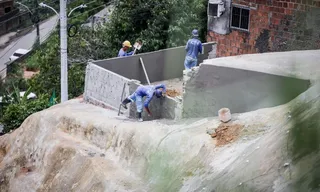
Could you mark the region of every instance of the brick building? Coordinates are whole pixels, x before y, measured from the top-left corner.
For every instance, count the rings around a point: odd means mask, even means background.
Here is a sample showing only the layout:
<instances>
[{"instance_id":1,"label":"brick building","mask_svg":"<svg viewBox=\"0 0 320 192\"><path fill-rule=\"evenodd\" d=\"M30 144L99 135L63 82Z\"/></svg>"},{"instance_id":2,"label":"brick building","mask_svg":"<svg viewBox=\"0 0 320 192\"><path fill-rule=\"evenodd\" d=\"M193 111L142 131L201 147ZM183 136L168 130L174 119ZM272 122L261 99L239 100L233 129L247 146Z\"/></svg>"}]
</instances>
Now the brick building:
<instances>
[{"instance_id":1,"label":"brick building","mask_svg":"<svg viewBox=\"0 0 320 192\"><path fill-rule=\"evenodd\" d=\"M243 54L260 53L272 51L286 51L295 50L320 49L320 0L221 0L209 0L208 13L208 32L207 41L217 41L217 57L228 56ZM220 8L218 5L223 7L219 15Z\"/></svg>"},{"instance_id":2,"label":"brick building","mask_svg":"<svg viewBox=\"0 0 320 192\"><path fill-rule=\"evenodd\" d=\"M22 12L17 8L14 5L14 1L12 0L0 0L0 35L2 35L9 32L10 31L18 28L25 23L26 23L26 21L30 19L29 14L28 12Z\"/></svg>"}]
</instances>

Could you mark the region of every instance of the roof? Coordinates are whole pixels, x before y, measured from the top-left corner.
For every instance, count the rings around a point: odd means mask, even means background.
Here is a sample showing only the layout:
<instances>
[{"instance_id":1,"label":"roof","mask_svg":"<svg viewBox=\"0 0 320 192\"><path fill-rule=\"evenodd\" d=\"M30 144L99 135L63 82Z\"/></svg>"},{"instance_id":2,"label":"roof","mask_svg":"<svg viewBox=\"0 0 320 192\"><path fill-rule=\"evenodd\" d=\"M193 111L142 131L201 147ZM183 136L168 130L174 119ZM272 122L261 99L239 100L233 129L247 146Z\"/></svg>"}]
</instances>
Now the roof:
<instances>
[{"instance_id":1,"label":"roof","mask_svg":"<svg viewBox=\"0 0 320 192\"><path fill-rule=\"evenodd\" d=\"M114 6L112 5L110 5L100 11L93 16L97 17L101 17L105 18L109 16L112 12L114 8Z\"/></svg>"}]
</instances>

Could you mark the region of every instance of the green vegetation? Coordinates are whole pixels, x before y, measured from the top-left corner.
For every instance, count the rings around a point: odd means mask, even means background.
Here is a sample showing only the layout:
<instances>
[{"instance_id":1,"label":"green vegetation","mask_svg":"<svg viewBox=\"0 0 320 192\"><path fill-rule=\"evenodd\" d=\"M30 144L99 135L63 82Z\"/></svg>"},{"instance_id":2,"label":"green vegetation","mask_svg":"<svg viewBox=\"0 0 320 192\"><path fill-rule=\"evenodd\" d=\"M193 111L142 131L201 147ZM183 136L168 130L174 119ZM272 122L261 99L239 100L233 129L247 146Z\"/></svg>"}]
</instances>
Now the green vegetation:
<instances>
[{"instance_id":1,"label":"green vegetation","mask_svg":"<svg viewBox=\"0 0 320 192\"><path fill-rule=\"evenodd\" d=\"M73 25L78 28L78 32L72 37L68 39L68 57L69 67L68 71L69 87L69 98L73 98L82 94L84 87L85 67L88 59L104 59L116 56L124 40L128 40L133 43L137 40L142 40L144 45L140 53L178 46L185 45L186 41L190 38L192 29L196 28L199 30L201 40L205 41L207 22L207 0L141 0L137 1L121 0L115 2L115 8L109 22L104 25L99 27L94 31L90 28L84 28L80 26L90 16L104 8L103 4L109 4L110 0L100 1L102 0L90 1L79 0L68 3L69 10L81 4L86 3L88 8L74 12L68 22L69 26ZM15 67L16 69L10 74L0 92L0 95L7 95L15 90L11 85L15 85L18 89L25 90L32 86L32 91L41 98L34 101L26 101L22 103L8 103L4 107L4 112L3 116L0 120L4 125L6 131L19 127L19 126L27 116L37 111L48 107L49 97L54 91L57 96L57 101L59 101L60 91L60 47L59 30L50 37L46 43L36 48L29 58ZM39 73L27 81L23 79L23 68L34 71L39 71ZM48 2L48 5L58 9L58 1ZM51 11L40 9L46 13Z\"/></svg>"},{"instance_id":2,"label":"green vegetation","mask_svg":"<svg viewBox=\"0 0 320 192\"><path fill-rule=\"evenodd\" d=\"M23 96L24 97L20 97L20 90L16 87L13 85L14 89L13 93L9 95L6 95L5 100L10 103L5 109L4 115L3 115L1 119L1 123L5 126L3 132L6 133L20 126L26 118L30 115L34 113L42 110L48 107L47 96L43 95L41 95L38 99L34 100L28 101L27 97L31 92L32 88L31 87L27 90Z\"/></svg>"},{"instance_id":3,"label":"green vegetation","mask_svg":"<svg viewBox=\"0 0 320 192\"><path fill-rule=\"evenodd\" d=\"M315 99L308 102L302 102L297 105L292 107L292 126L290 131L290 135L289 139L291 147L289 151L293 162L297 164L297 179L294 181L294 191L306 191L306 189L318 191L320 187L319 185L320 181L320 165L319 161L320 143L320 112L319 110L320 106L319 99L317 96ZM304 164L298 164L300 162L304 162Z\"/></svg>"},{"instance_id":4,"label":"green vegetation","mask_svg":"<svg viewBox=\"0 0 320 192\"><path fill-rule=\"evenodd\" d=\"M195 156L188 161L183 161L180 155L182 154L172 153L166 150L160 149L150 154L148 160L146 169L145 178L148 181L150 189L155 192L172 191L179 191L183 184L183 179L187 179L197 173L205 171L205 167L199 156Z\"/></svg>"}]
</instances>

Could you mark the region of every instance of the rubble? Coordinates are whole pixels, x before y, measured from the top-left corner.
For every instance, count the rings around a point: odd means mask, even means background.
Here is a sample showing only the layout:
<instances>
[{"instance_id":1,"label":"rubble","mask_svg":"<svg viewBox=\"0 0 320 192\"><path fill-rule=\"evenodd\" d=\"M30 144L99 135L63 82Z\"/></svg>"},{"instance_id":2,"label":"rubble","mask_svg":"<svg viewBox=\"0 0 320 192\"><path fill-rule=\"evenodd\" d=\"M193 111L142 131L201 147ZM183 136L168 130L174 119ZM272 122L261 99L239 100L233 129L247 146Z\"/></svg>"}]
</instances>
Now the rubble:
<instances>
[{"instance_id":1,"label":"rubble","mask_svg":"<svg viewBox=\"0 0 320 192\"><path fill-rule=\"evenodd\" d=\"M239 136L240 134L240 130L245 126L240 124L225 123L221 123L215 131L216 132L212 134L211 137L216 138L217 142L216 146L222 146L230 143L235 141Z\"/></svg>"},{"instance_id":2,"label":"rubble","mask_svg":"<svg viewBox=\"0 0 320 192\"><path fill-rule=\"evenodd\" d=\"M183 82L182 78L174 78L176 79L171 79L163 81L156 82L150 83L153 85L161 84L165 84L167 89L166 94L170 97L181 97L183 92Z\"/></svg>"},{"instance_id":3,"label":"rubble","mask_svg":"<svg viewBox=\"0 0 320 192\"><path fill-rule=\"evenodd\" d=\"M172 97L176 97L181 95L182 94L175 89L167 89L166 94L168 96Z\"/></svg>"}]
</instances>

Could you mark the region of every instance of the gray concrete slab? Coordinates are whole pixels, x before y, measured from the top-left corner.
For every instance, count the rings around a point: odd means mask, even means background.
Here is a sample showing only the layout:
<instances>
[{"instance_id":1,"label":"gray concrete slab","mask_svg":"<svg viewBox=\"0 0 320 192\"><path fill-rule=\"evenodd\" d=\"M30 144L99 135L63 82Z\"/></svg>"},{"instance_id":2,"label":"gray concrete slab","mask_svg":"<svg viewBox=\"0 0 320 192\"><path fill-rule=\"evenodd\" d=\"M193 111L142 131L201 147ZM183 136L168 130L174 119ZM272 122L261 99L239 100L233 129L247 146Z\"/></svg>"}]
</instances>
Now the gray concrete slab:
<instances>
[{"instance_id":1,"label":"gray concrete slab","mask_svg":"<svg viewBox=\"0 0 320 192\"><path fill-rule=\"evenodd\" d=\"M216 116L219 109L226 107L230 109L232 113L240 113L247 112L263 108L272 107L284 104L290 101L309 88L310 84L310 80L299 79L288 75L289 72L285 73L281 71L278 71L273 68L264 68L264 64L260 67L256 66L252 67L258 70L251 70L252 68L242 69L240 64L246 64L244 59L239 61L235 58L220 58L216 64L215 59L205 61L205 63L211 60L212 64L202 64L197 68L191 71L187 72L184 78L183 113L182 117L186 118L195 117L205 117ZM271 73L266 69L272 69ZM274 73L281 74L283 75L277 75ZM227 62L233 60L232 63ZM223 64L229 65L225 67Z\"/></svg>"},{"instance_id":2,"label":"gray concrete slab","mask_svg":"<svg viewBox=\"0 0 320 192\"><path fill-rule=\"evenodd\" d=\"M172 48L153 52L145 53L127 57L115 58L103 60L93 61L93 63L106 69L112 71L129 79L134 79L138 80L143 84L147 83L147 81L140 62L140 57L142 58L147 72L150 80L150 82L160 81L170 79L183 77L185 53L186 54L184 45L180 47ZM203 46L204 50L204 54L199 55L198 63L201 63L203 60L208 58L211 51L215 51L215 41L210 43L204 43Z\"/></svg>"},{"instance_id":3,"label":"gray concrete slab","mask_svg":"<svg viewBox=\"0 0 320 192\"><path fill-rule=\"evenodd\" d=\"M85 88L84 99L89 102L97 105L108 106L116 110L119 108L121 101L121 97L124 85L125 84L123 99L127 97L135 91L137 87L141 85L139 81L131 80L113 72L105 69L92 63L88 63L86 71ZM181 117L181 109L179 101L169 97L158 99L155 97L150 103L150 109L153 115L152 117L148 117L146 111L143 112L143 116L144 120L149 120L165 118L168 119L175 119ZM121 109L124 116L136 118L137 117L136 108L136 104L128 104L128 110Z\"/></svg>"},{"instance_id":4,"label":"gray concrete slab","mask_svg":"<svg viewBox=\"0 0 320 192\"><path fill-rule=\"evenodd\" d=\"M276 52L271 53L255 54L250 54L237 56L225 57L204 60L203 63L217 66L221 66L254 71L272 74L292 77L296 77L300 79L309 79L312 81L319 79L320 75L320 50L307 50L305 51Z\"/></svg>"}]
</instances>

